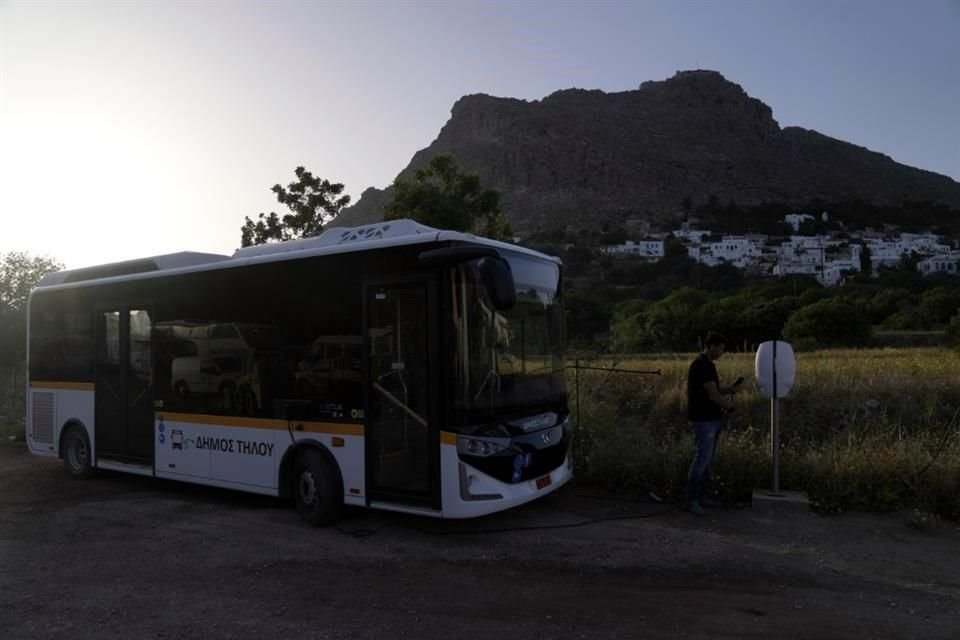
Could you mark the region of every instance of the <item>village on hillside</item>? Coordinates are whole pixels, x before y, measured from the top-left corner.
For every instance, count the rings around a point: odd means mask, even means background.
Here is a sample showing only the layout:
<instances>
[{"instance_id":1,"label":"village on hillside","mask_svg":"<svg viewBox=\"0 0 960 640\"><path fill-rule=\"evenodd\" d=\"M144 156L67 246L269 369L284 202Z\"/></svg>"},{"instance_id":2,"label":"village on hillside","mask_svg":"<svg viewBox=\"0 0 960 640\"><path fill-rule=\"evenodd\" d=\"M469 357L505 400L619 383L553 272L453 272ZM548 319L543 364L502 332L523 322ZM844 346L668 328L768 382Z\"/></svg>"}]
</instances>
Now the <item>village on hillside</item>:
<instances>
[{"instance_id":1,"label":"village on hillside","mask_svg":"<svg viewBox=\"0 0 960 640\"><path fill-rule=\"evenodd\" d=\"M957 275L960 249L943 243L941 236L931 233L901 233L894 228L888 227L881 231L872 230L812 235L791 235L784 239L761 234L731 235L716 234L707 229L695 229L691 223L684 223L680 229L659 233L643 233L643 240L601 246L601 251L612 256L640 257L654 263L664 257L666 242L673 237L684 244L690 257L703 265L716 266L726 263L738 268L753 276L812 275L824 286L835 286L843 283L847 275L867 270L876 275L880 267L897 267L904 257L915 255L917 259L916 267L923 275L936 274ZM783 219L797 234L804 223L815 221L814 215L793 212ZM819 215L823 223L829 219L829 213L824 212Z\"/></svg>"}]
</instances>

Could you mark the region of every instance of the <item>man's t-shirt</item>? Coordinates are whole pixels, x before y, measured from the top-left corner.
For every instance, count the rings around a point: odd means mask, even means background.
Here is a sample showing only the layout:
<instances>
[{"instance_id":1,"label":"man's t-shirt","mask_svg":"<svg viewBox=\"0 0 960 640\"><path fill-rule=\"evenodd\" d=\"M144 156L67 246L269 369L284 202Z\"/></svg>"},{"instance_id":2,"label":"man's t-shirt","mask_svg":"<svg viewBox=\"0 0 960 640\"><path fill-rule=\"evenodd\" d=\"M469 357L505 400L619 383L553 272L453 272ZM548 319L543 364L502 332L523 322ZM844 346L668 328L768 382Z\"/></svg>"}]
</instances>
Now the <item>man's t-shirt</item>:
<instances>
[{"instance_id":1,"label":"man's t-shirt","mask_svg":"<svg viewBox=\"0 0 960 640\"><path fill-rule=\"evenodd\" d=\"M705 354L701 354L691 364L688 373L688 415L690 421L699 422L716 421L722 418L722 409L712 401L704 387L705 383L713 381L719 386L719 379L715 365Z\"/></svg>"}]
</instances>

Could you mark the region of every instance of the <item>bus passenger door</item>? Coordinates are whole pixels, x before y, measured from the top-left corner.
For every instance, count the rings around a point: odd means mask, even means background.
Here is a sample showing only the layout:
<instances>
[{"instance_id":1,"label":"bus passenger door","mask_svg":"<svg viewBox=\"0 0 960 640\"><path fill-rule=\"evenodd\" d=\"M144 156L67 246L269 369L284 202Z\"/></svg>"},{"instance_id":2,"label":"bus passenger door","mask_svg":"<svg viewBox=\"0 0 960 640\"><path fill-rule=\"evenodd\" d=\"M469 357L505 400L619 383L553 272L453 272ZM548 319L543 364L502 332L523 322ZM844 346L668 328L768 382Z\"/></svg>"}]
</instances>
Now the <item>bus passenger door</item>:
<instances>
[{"instance_id":1,"label":"bus passenger door","mask_svg":"<svg viewBox=\"0 0 960 640\"><path fill-rule=\"evenodd\" d=\"M152 378L151 319L150 313L143 309L130 309L129 314L129 330L128 335L129 355L127 359L126 384L126 450L129 457L152 464L154 459L154 404Z\"/></svg>"},{"instance_id":2,"label":"bus passenger door","mask_svg":"<svg viewBox=\"0 0 960 640\"><path fill-rule=\"evenodd\" d=\"M438 509L440 505L439 478L439 431L435 421L437 329L430 311L436 304L435 284L420 279L368 284L364 288L367 407L366 418L367 483L370 499Z\"/></svg>"},{"instance_id":3,"label":"bus passenger door","mask_svg":"<svg viewBox=\"0 0 960 640\"><path fill-rule=\"evenodd\" d=\"M97 315L97 337L95 387L95 435L96 453L98 457L123 458L125 449L125 402L126 394L124 358L125 354L124 342L121 336L126 317L120 310L100 311Z\"/></svg>"},{"instance_id":4,"label":"bus passenger door","mask_svg":"<svg viewBox=\"0 0 960 640\"><path fill-rule=\"evenodd\" d=\"M99 311L97 319L97 338L95 404L95 436L97 457L132 463L153 464L153 402L151 348L151 321L149 312L142 309L122 309Z\"/></svg>"}]
</instances>

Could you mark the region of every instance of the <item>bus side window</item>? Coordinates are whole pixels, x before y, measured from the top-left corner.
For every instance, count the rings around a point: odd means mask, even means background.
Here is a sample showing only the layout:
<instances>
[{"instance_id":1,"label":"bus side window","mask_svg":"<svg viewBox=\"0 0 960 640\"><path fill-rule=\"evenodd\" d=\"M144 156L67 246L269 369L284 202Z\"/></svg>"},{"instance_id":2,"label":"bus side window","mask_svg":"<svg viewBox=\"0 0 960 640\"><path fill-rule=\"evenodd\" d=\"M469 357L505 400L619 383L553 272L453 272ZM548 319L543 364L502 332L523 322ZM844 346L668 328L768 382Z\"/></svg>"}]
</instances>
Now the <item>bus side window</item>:
<instances>
[{"instance_id":1,"label":"bus side window","mask_svg":"<svg viewBox=\"0 0 960 640\"><path fill-rule=\"evenodd\" d=\"M98 315L98 322L102 328L104 340L98 341L97 348L97 362L101 364L110 364L119 366L120 362L120 323L119 312L104 312Z\"/></svg>"},{"instance_id":2,"label":"bus side window","mask_svg":"<svg viewBox=\"0 0 960 640\"><path fill-rule=\"evenodd\" d=\"M68 311L63 314L63 329L59 337L61 357L60 367L66 378L76 380L87 380L92 378L93 374L92 363L90 357L93 351L94 337L93 333L92 314L85 312L74 312Z\"/></svg>"},{"instance_id":3,"label":"bus side window","mask_svg":"<svg viewBox=\"0 0 960 640\"><path fill-rule=\"evenodd\" d=\"M33 313L30 340L30 363L31 367L30 378L37 380L41 380L56 376L59 366L57 330L57 315L51 311Z\"/></svg>"}]
</instances>

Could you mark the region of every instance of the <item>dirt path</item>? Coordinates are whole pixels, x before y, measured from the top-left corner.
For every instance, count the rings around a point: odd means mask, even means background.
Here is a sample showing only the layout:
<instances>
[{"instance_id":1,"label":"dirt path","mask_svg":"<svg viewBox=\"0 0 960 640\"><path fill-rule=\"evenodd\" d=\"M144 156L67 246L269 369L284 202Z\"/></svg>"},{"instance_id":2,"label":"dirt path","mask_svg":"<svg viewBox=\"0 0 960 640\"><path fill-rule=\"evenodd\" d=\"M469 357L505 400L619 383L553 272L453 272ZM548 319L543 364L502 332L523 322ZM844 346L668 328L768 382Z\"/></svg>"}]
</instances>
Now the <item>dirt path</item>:
<instances>
[{"instance_id":1,"label":"dirt path","mask_svg":"<svg viewBox=\"0 0 960 640\"><path fill-rule=\"evenodd\" d=\"M104 474L84 483L68 479L57 461L34 458L22 448L0 447L0 638L487 638L501 635L512 638L951 638L960 637L960 533L953 522L927 533L910 530L898 516L765 518L747 511L718 511L701 520L677 511L664 514L664 506L592 498L575 489L511 512L468 522L442 522L369 511L351 511L338 528L314 529L302 525L294 511L271 499L117 474ZM652 517L604 521L580 527L548 528L637 514Z\"/></svg>"}]
</instances>

